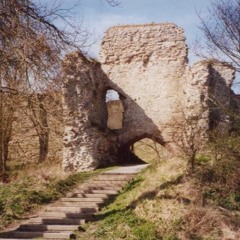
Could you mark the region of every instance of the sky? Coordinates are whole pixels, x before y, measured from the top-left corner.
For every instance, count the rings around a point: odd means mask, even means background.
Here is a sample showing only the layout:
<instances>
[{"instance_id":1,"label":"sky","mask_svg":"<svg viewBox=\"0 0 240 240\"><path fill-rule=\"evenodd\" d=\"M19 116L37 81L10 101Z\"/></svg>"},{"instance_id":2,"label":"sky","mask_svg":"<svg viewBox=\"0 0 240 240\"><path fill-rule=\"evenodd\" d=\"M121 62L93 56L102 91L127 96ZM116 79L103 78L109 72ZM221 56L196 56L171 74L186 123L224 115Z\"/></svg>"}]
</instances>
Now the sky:
<instances>
[{"instance_id":1,"label":"sky","mask_svg":"<svg viewBox=\"0 0 240 240\"><path fill-rule=\"evenodd\" d=\"M89 47L84 49L89 56L96 58L98 57L101 41L105 32L109 27L118 25L133 24L160 23L167 22L171 22L176 24L184 29L186 40L189 50L189 64L191 65L199 60L199 58L195 56L193 49L194 42L197 39L201 41L201 33L199 29L200 21L197 12L203 17L208 15L208 9L211 4L212 0L116 0L120 3L118 6L112 7L103 0L35 0L50 5L60 3L64 7L70 7L78 2L78 6L72 10L72 16L76 22L82 23L83 27L87 29L92 35L92 36L88 42ZM238 89L239 94L240 92L239 85L235 85Z\"/></svg>"},{"instance_id":2,"label":"sky","mask_svg":"<svg viewBox=\"0 0 240 240\"><path fill-rule=\"evenodd\" d=\"M196 39L199 32L198 25L199 27L199 19L196 12L201 12L201 16L205 14L208 6L210 5L210 0L116 0L120 3L118 6L112 7L103 0L38 0L42 3L46 3L51 6L53 4L60 3L64 7L72 7L76 2L80 4L72 10L72 16L76 22L82 22L84 28L86 28L92 35L92 37L88 43L91 45L87 50L90 56L97 58L101 41L105 32L109 27L117 25L134 24L156 23L169 22L175 23L184 29L187 43L190 48L189 50L190 56L190 63L196 61L196 57L192 54L191 47L192 43Z\"/></svg>"},{"instance_id":3,"label":"sky","mask_svg":"<svg viewBox=\"0 0 240 240\"><path fill-rule=\"evenodd\" d=\"M187 43L190 48L190 62L195 62L196 60L191 50L191 46L199 33L199 29L198 27L200 22L196 12L201 12L202 15L206 14L207 8L210 4L210 0L119 0L120 4L119 6L113 7L109 6L104 0L81 0L80 6L77 8L78 18L83 20L83 25L93 32L94 36L92 40L96 41L89 50L89 55L96 57L98 56L99 48L104 32L111 26L127 24L135 24L154 23L171 22L175 23L184 29ZM74 0L68 0L69 2Z\"/></svg>"}]
</instances>

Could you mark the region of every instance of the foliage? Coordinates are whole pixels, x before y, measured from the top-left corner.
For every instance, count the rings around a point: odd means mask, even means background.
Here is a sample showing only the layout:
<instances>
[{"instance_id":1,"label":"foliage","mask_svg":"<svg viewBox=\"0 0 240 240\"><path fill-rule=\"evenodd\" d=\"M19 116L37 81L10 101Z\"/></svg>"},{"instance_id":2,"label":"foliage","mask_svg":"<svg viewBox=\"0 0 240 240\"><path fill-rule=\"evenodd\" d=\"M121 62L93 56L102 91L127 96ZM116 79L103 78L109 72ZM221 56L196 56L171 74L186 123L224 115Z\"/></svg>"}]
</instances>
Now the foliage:
<instances>
[{"instance_id":1,"label":"foliage","mask_svg":"<svg viewBox=\"0 0 240 240\"><path fill-rule=\"evenodd\" d=\"M196 156L196 163L201 164L206 164L210 162L211 160L211 156L209 155L204 154L200 154Z\"/></svg>"},{"instance_id":2,"label":"foliage","mask_svg":"<svg viewBox=\"0 0 240 240\"><path fill-rule=\"evenodd\" d=\"M239 178L240 172L240 136L233 134L229 136L228 134L224 135L220 134L220 137L218 132L212 132L211 145L213 155L212 164L207 164L204 168L200 168L196 176L199 180L205 186L203 194L204 202L214 201L215 203L224 208L231 210L236 210L240 211L240 204L239 200L240 192L240 182Z\"/></svg>"}]
</instances>

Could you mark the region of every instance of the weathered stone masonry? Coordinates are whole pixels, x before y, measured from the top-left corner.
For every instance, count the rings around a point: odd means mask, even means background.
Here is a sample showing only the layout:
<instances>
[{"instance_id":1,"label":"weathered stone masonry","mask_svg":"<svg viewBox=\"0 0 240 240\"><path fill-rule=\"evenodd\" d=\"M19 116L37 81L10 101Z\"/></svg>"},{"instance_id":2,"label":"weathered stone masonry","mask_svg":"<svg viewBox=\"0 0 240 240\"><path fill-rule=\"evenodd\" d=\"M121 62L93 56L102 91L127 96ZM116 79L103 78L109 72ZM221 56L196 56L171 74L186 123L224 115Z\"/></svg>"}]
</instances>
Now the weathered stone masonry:
<instances>
[{"instance_id":1,"label":"weathered stone masonry","mask_svg":"<svg viewBox=\"0 0 240 240\"><path fill-rule=\"evenodd\" d=\"M171 150L175 149L173 134L181 133L185 118L199 119L198 124L203 133L201 138L205 138L209 127L215 127L227 118L223 111L212 111L214 104L209 104L210 97L221 102L225 106L229 106L231 93L230 86L236 72L231 66L212 60L199 62L192 67L188 66L187 51L183 30L173 23L121 26L110 28L103 39L99 60L101 64L87 60L82 54L76 52L67 56L63 64L63 100L65 124L64 149L64 169L84 171L112 162L116 162L120 152L126 151L132 143L145 137L154 139ZM123 108L123 119L122 128L115 130L107 129L107 106L105 102L106 89L114 89L119 93Z\"/></svg>"},{"instance_id":2,"label":"weathered stone masonry","mask_svg":"<svg viewBox=\"0 0 240 240\"><path fill-rule=\"evenodd\" d=\"M74 170L79 169L84 171L94 169L100 165L104 165L112 161L116 161L116 136L107 130L107 110L105 100L105 94L107 87L108 79L101 69L99 63L89 61L80 53L76 52L69 55L63 63L63 102L63 109L65 129L65 133L63 141L64 147L63 156L64 160L63 165L65 170Z\"/></svg>"}]
</instances>

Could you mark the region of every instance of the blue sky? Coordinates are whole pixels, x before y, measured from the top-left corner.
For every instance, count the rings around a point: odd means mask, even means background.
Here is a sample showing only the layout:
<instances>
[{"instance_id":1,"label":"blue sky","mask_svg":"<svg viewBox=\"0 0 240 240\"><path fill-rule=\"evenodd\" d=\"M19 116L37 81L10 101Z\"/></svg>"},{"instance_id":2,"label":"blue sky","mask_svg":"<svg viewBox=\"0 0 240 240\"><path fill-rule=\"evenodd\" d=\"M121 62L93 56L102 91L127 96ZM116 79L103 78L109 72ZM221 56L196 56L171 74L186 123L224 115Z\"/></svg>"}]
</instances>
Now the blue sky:
<instances>
[{"instance_id":1,"label":"blue sky","mask_svg":"<svg viewBox=\"0 0 240 240\"><path fill-rule=\"evenodd\" d=\"M103 0L37 0L50 5L57 2L63 5L63 7L69 7L78 1L79 6L73 10L74 15L73 16L77 22L83 22L83 26L89 30L93 35L89 43L93 43L94 42L88 50L88 54L97 58L101 41L104 33L108 28L115 25L130 24L153 23L172 22L184 28L187 43L190 48L189 51L190 63L197 61L191 50L191 46L199 31L198 27L199 23L199 19L195 11L201 12L203 16L206 12L207 8L210 4L211 0L118 0L121 4L116 7L111 7Z\"/></svg>"},{"instance_id":2,"label":"blue sky","mask_svg":"<svg viewBox=\"0 0 240 240\"><path fill-rule=\"evenodd\" d=\"M189 63L192 64L200 59L195 56L193 49L193 44L196 39L201 40L201 36L199 28L200 22L197 12L203 17L208 14L207 8L210 7L212 0L119 0L120 6L112 7L107 4L105 0L33 0L41 3L51 5L58 3L65 7L71 7L76 3L80 4L72 10L72 16L76 22L80 23L82 22L84 28L86 28L92 35L88 43L90 47L84 50L91 56L97 58L101 42L105 31L111 26L127 24L135 24L154 23L171 22L176 24L184 29L186 39L189 50ZM234 84L233 89L240 93L239 83L238 85ZM240 77L238 73L237 82L240 82Z\"/></svg>"},{"instance_id":3,"label":"blue sky","mask_svg":"<svg viewBox=\"0 0 240 240\"><path fill-rule=\"evenodd\" d=\"M81 4L75 12L77 12L77 18L83 19L83 23L90 31L94 32L94 39L96 42L89 50L89 54L96 57L99 50L99 46L104 33L110 26L126 24L153 23L170 22L176 23L184 29L188 44L190 48L190 61L194 62L196 60L191 51L191 46L199 31L198 27L199 23L199 19L195 11L197 11L204 15L206 12L207 8L210 4L210 0L119 0L120 5L116 7L111 7L104 2L104 0L81 0Z\"/></svg>"}]
</instances>

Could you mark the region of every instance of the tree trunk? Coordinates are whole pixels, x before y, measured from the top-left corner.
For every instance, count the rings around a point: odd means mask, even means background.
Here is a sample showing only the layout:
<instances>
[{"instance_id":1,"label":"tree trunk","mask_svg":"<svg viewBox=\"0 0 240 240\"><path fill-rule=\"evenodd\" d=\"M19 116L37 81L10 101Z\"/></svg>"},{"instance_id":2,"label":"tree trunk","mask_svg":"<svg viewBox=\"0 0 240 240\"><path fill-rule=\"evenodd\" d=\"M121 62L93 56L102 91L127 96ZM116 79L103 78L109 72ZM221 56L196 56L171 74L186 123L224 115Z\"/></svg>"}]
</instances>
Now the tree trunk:
<instances>
[{"instance_id":1,"label":"tree trunk","mask_svg":"<svg viewBox=\"0 0 240 240\"><path fill-rule=\"evenodd\" d=\"M46 96L42 95L38 94L37 98L39 102L39 142L39 162L42 162L46 160L48 154L49 144L49 135L48 118L48 114L44 106L43 101L45 97Z\"/></svg>"},{"instance_id":2,"label":"tree trunk","mask_svg":"<svg viewBox=\"0 0 240 240\"><path fill-rule=\"evenodd\" d=\"M194 172L195 168L195 163L196 155L197 151L196 150L192 150L192 152L189 156L188 163L188 167L187 171L190 175L191 174Z\"/></svg>"},{"instance_id":3,"label":"tree trunk","mask_svg":"<svg viewBox=\"0 0 240 240\"><path fill-rule=\"evenodd\" d=\"M0 108L0 172L0 177L2 182L7 182L8 180L7 167L8 154L9 146L10 138L11 140L12 131L13 111L14 111L12 107L7 104L4 104L3 100L7 100L2 96L1 95Z\"/></svg>"},{"instance_id":4,"label":"tree trunk","mask_svg":"<svg viewBox=\"0 0 240 240\"><path fill-rule=\"evenodd\" d=\"M37 161L41 162L45 161L47 157L48 153L49 138L49 134L47 131L44 133L39 135L39 160Z\"/></svg>"},{"instance_id":5,"label":"tree trunk","mask_svg":"<svg viewBox=\"0 0 240 240\"><path fill-rule=\"evenodd\" d=\"M3 177L5 173L5 165L6 167L5 158L4 144L3 139L3 132L1 121L0 123L1 127L0 134L0 172L1 170L0 175L1 181L4 182L4 178Z\"/></svg>"}]
</instances>

